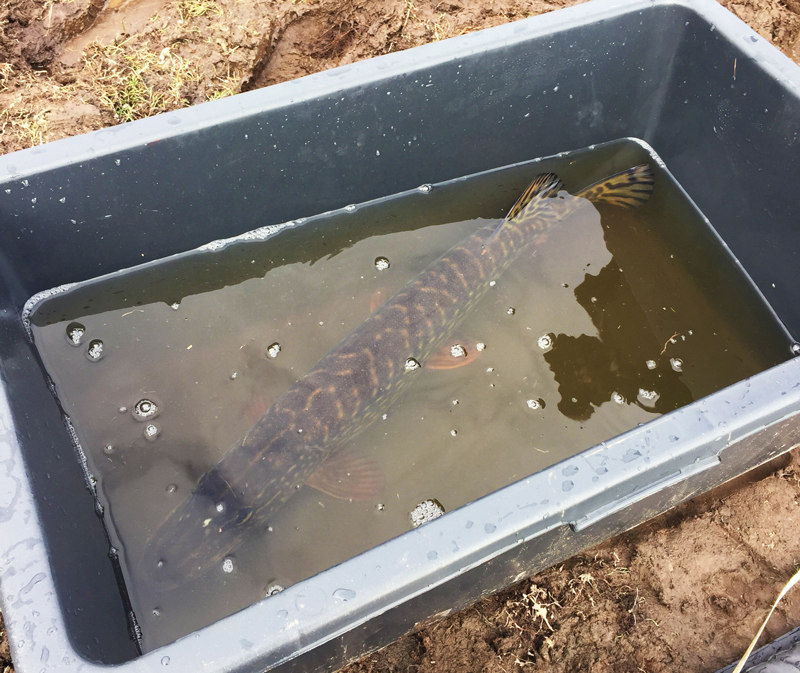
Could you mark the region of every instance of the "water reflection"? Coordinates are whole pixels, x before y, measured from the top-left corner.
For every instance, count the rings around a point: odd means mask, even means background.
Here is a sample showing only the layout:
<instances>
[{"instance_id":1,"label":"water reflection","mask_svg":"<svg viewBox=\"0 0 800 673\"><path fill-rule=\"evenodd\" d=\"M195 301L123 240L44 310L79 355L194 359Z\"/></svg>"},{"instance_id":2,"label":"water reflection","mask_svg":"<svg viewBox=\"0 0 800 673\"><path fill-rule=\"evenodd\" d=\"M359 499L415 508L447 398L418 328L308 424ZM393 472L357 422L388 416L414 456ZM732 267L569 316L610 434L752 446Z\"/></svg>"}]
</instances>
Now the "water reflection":
<instances>
[{"instance_id":1,"label":"water reflection","mask_svg":"<svg viewBox=\"0 0 800 673\"><path fill-rule=\"evenodd\" d=\"M554 337L552 348L543 355L555 377L561 398L557 406L565 416L578 421L589 420L596 407L610 401L626 401L654 414L668 413L694 400L692 393L680 380L681 374L672 367L666 345L658 342L645 313L639 304L616 261L612 260L596 275L587 274L574 291L577 302L586 312L598 331L598 336L558 334Z\"/></svg>"}]
</instances>

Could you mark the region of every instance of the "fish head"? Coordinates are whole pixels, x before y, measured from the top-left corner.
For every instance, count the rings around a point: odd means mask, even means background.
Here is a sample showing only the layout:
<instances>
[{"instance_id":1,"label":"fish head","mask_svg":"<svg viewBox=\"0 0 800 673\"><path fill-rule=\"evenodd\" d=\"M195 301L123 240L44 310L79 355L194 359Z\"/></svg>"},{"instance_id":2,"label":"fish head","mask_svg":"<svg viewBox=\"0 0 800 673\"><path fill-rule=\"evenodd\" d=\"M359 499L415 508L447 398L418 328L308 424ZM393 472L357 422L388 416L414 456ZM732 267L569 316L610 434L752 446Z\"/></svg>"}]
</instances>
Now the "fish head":
<instances>
[{"instance_id":1,"label":"fish head","mask_svg":"<svg viewBox=\"0 0 800 673\"><path fill-rule=\"evenodd\" d=\"M206 474L190 497L178 506L148 540L140 562L142 576L159 590L170 590L203 576L214 568L221 568L224 559L244 538L251 527L247 525L252 515L252 509L241 504L226 484L214 484L215 481L225 481L213 470Z\"/></svg>"}]
</instances>

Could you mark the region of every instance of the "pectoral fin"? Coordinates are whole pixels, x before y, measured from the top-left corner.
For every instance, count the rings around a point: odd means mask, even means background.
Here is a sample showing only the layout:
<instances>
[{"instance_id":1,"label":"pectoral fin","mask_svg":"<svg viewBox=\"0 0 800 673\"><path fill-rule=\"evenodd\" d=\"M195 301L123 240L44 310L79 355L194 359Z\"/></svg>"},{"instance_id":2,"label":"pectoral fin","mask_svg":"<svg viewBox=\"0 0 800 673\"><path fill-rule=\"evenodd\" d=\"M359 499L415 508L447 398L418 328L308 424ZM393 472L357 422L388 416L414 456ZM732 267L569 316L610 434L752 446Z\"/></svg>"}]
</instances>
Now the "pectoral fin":
<instances>
[{"instance_id":1,"label":"pectoral fin","mask_svg":"<svg viewBox=\"0 0 800 673\"><path fill-rule=\"evenodd\" d=\"M485 347L485 345L473 339L466 339L455 337L445 344L438 352L433 354L425 363L426 369L444 370L457 368L469 364L478 358Z\"/></svg>"},{"instance_id":2,"label":"pectoral fin","mask_svg":"<svg viewBox=\"0 0 800 673\"><path fill-rule=\"evenodd\" d=\"M332 497L345 500L361 501L374 499L382 492L385 485L385 479L381 470L375 462L345 449L336 452L321 465L307 480L306 484Z\"/></svg>"},{"instance_id":3,"label":"pectoral fin","mask_svg":"<svg viewBox=\"0 0 800 673\"><path fill-rule=\"evenodd\" d=\"M386 288L382 287L374 291L371 297L370 302L370 313L373 313L385 303L389 297L389 292Z\"/></svg>"}]
</instances>

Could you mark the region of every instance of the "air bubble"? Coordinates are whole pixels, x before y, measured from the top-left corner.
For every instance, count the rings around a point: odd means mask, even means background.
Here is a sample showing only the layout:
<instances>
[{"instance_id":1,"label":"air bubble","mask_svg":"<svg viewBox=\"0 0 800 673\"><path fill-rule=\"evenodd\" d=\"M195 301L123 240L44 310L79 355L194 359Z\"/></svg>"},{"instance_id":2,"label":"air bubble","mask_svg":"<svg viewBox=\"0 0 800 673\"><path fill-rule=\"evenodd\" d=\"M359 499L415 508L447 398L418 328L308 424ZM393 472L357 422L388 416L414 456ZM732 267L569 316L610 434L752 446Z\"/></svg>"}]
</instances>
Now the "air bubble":
<instances>
[{"instance_id":1,"label":"air bubble","mask_svg":"<svg viewBox=\"0 0 800 673\"><path fill-rule=\"evenodd\" d=\"M649 406L653 406L657 401L660 395L657 391L640 388L638 392L638 398L641 403Z\"/></svg>"},{"instance_id":2,"label":"air bubble","mask_svg":"<svg viewBox=\"0 0 800 673\"><path fill-rule=\"evenodd\" d=\"M276 342L272 344L267 348L267 353L268 357L275 359L281 351L281 347L280 343Z\"/></svg>"},{"instance_id":3,"label":"air bubble","mask_svg":"<svg viewBox=\"0 0 800 673\"><path fill-rule=\"evenodd\" d=\"M172 483L166 486L166 492L172 494L178 491L178 487L176 484Z\"/></svg>"},{"instance_id":4,"label":"air bubble","mask_svg":"<svg viewBox=\"0 0 800 673\"><path fill-rule=\"evenodd\" d=\"M416 528L441 516L445 513L444 507L436 499L427 499L416 506L410 513L410 519L413 527Z\"/></svg>"},{"instance_id":5,"label":"air bubble","mask_svg":"<svg viewBox=\"0 0 800 673\"><path fill-rule=\"evenodd\" d=\"M412 371L420 368L420 364L417 360L412 357L410 357L405 361L404 368L407 371Z\"/></svg>"},{"instance_id":6,"label":"air bubble","mask_svg":"<svg viewBox=\"0 0 800 673\"><path fill-rule=\"evenodd\" d=\"M530 409L535 410L543 409L545 407L545 403L543 399L539 398L540 399L527 399L526 404Z\"/></svg>"},{"instance_id":7,"label":"air bubble","mask_svg":"<svg viewBox=\"0 0 800 673\"><path fill-rule=\"evenodd\" d=\"M156 415L158 411L158 406L151 400L145 398L138 401L133 408L133 415L138 419L142 420Z\"/></svg>"},{"instance_id":8,"label":"air bubble","mask_svg":"<svg viewBox=\"0 0 800 673\"><path fill-rule=\"evenodd\" d=\"M230 376L231 381L232 380L235 380L238 376L238 372L234 371Z\"/></svg>"},{"instance_id":9,"label":"air bubble","mask_svg":"<svg viewBox=\"0 0 800 673\"><path fill-rule=\"evenodd\" d=\"M458 399L454 399L453 398L452 403L454 406L459 404L459 400Z\"/></svg>"},{"instance_id":10,"label":"air bubble","mask_svg":"<svg viewBox=\"0 0 800 673\"><path fill-rule=\"evenodd\" d=\"M114 452L114 447L111 445L107 445L103 446L103 452L108 455L113 454Z\"/></svg>"},{"instance_id":11,"label":"air bubble","mask_svg":"<svg viewBox=\"0 0 800 673\"><path fill-rule=\"evenodd\" d=\"M84 325L74 322L68 325L66 329L66 337L69 344L77 347L80 345L85 334L86 329Z\"/></svg>"},{"instance_id":12,"label":"air bubble","mask_svg":"<svg viewBox=\"0 0 800 673\"><path fill-rule=\"evenodd\" d=\"M483 342L477 342L476 345L476 351L481 352L486 349L487 345Z\"/></svg>"},{"instance_id":13,"label":"air bubble","mask_svg":"<svg viewBox=\"0 0 800 673\"><path fill-rule=\"evenodd\" d=\"M432 185L428 184L423 184L417 189L422 193L426 194L431 192L433 188Z\"/></svg>"},{"instance_id":14,"label":"air bubble","mask_svg":"<svg viewBox=\"0 0 800 673\"><path fill-rule=\"evenodd\" d=\"M96 362L102 359L104 352L104 345L102 341L98 339L95 339L90 342L86 353L86 357L92 362Z\"/></svg>"},{"instance_id":15,"label":"air bubble","mask_svg":"<svg viewBox=\"0 0 800 673\"><path fill-rule=\"evenodd\" d=\"M169 306L174 310L178 310L180 306L181 305L177 302L173 303Z\"/></svg>"},{"instance_id":16,"label":"air bubble","mask_svg":"<svg viewBox=\"0 0 800 673\"><path fill-rule=\"evenodd\" d=\"M682 372L683 365L683 361L678 358L670 358L670 364L673 370L677 372Z\"/></svg>"},{"instance_id":17,"label":"air bubble","mask_svg":"<svg viewBox=\"0 0 800 673\"><path fill-rule=\"evenodd\" d=\"M506 312L507 312L508 315L514 315L516 311L514 307L509 307Z\"/></svg>"},{"instance_id":18,"label":"air bubble","mask_svg":"<svg viewBox=\"0 0 800 673\"><path fill-rule=\"evenodd\" d=\"M346 206L345 205L344 210L348 212L353 212L357 210L357 206L353 204L350 204Z\"/></svg>"},{"instance_id":19,"label":"air bubble","mask_svg":"<svg viewBox=\"0 0 800 673\"><path fill-rule=\"evenodd\" d=\"M156 616L156 618L161 616L161 609L157 607L152 609L152 614L155 618Z\"/></svg>"},{"instance_id":20,"label":"air bubble","mask_svg":"<svg viewBox=\"0 0 800 673\"><path fill-rule=\"evenodd\" d=\"M378 503L376 506L376 510L379 511L384 511L385 509L385 504L381 503Z\"/></svg>"},{"instance_id":21,"label":"air bubble","mask_svg":"<svg viewBox=\"0 0 800 673\"><path fill-rule=\"evenodd\" d=\"M276 583L268 586L265 593L267 597L273 596L283 591L284 587Z\"/></svg>"},{"instance_id":22,"label":"air bubble","mask_svg":"<svg viewBox=\"0 0 800 673\"><path fill-rule=\"evenodd\" d=\"M622 395L618 392L614 391L611 395L611 400L616 403L621 405L626 403L626 400L623 395Z\"/></svg>"},{"instance_id":23,"label":"air bubble","mask_svg":"<svg viewBox=\"0 0 800 673\"><path fill-rule=\"evenodd\" d=\"M215 509L218 513L222 513L224 512L226 508L224 503L220 502L215 505Z\"/></svg>"},{"instance_id":24,"label":"air bubble","mask_svg":"<svg viewBox=\"0 0 800 673\"><path fill-rule=\"evenodd\" d=\"M655 369L657 365L656 361L652 360L646 360L646 365L649 370L653 370Z\"/></svg>"},{"instance_id":25,"label":"air bubble","mask_svg":"<svg viewBox=\"0 0 800 673\"><path fill-rule=\"evenodd\" d=\"M382 271L390 268L390 264L389 260L385 257L380 256L376 258L374 262L375 267L378 271Z\"/></svg>"},{"instance_id":26,"label":"air bubble","mask_svg":"<svg viewBox=\"0 0 800 673\"><path fill-rule=\"evenodd\" d=\"M151 423L151 424L146 425L143 431L143 434L145 438L152 441L156 439L159 433L159 429L156 425Z\"/></svg>"},{"instance_id":27,"label":"air bubble","mask_svg":"<svg viewBox=\"0 0 800 673\"><path fill-rule=\"evenodd\" d=\"M450 432L451 436L455 437L458 434L456 429L452 429Z\"/></svg>"},{"instance_id":28,"label":"air bubble","mask_svg":"<svg viewBox=\"0 0 800 673\"><path fill-rule=\"evenodd\" d=\"M232 557L227 557L223 560L222 567L223 572L230 574L234 571L235 567L234 566L234 562Z\"/></svg>"},{"instance_id":29,"label":"air bubble","mask_svg":"<svg viewBox=\"0 0 800 673\"><path fill-rule=\"evenodd\" d=\"M541 335L537 341L537 343L540 349L544 350L548 350L552 347L553 343L553 337L549 334Z\"/></svg>"},{"instance_id":30,"label":"air bubble","mask_svg":"<svg viewBox=\"0 0 800 673\"><path fill-rule=\"evenodd\" d=\"M464 357L467 355L467 352L463 345L458 344L454 344L450 346L450 352L451 356L455 358Z\"/></svg>"},{"instance_id":31,"label":"air bubble","mask_svg":"<svg viewBox=\"0 0 800 673\"><path fill-rule=\"evenodd\" d=\"M165 656L161 658L161 664L165 666L169 665L170 661L170 657L169 656Z\"/></svg>"}]
</instances>

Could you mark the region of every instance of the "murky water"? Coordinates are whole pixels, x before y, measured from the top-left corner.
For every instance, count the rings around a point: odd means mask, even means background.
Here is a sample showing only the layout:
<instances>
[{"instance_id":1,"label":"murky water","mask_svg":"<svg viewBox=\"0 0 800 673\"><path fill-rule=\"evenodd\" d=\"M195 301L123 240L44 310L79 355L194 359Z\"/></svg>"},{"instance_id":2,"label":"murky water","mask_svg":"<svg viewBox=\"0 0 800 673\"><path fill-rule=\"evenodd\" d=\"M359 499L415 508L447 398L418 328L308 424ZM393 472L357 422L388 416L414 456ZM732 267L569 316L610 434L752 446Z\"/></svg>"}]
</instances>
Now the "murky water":
<instances>
[{"instance_id":1,"label":"murky water","mask_svg":"<svg viewBox=\"0 0 800 673\"><path fill-rule=\"evenodd\" d=\"M789 358L789 339L664 171L634 142L621 150L575 153L559 159L513 167L313 218L260 240L220 245L77 286L37 304L31 315L34 338L94 474L110 531L120 556L146 651L162 645L406 531L441 508L451 510L609 438ZM507 211L535 174L555 169L572 192L610 173L650 159L657 179L650 202L632 212L606 205L588 208L553 229L544 242L525 251L459 326L447 345L453 361L465 354L452 347L467 344L466 365L438 371L423 366L402 398L340 451L368 482L365 500L338 499L307 486L301 487L266 527L249 529L241 544L200 578L168 590L154 586L140 570L147 540L197 483L280 396L387 299L456 243Z\"/></svg>"}]
</instances>

